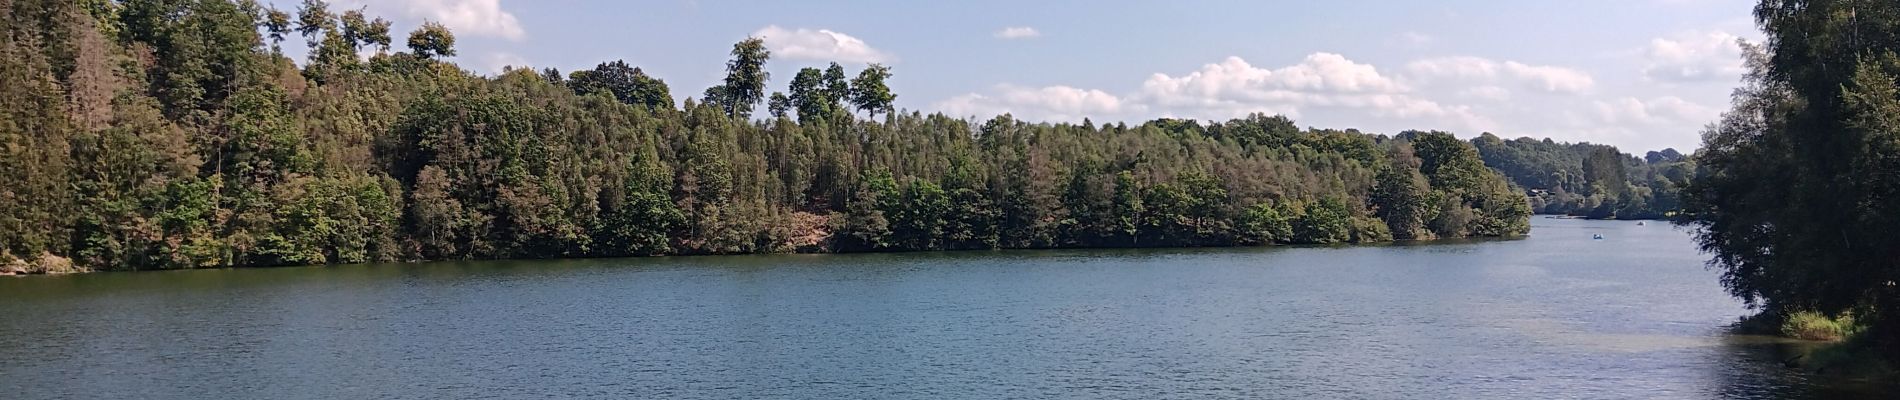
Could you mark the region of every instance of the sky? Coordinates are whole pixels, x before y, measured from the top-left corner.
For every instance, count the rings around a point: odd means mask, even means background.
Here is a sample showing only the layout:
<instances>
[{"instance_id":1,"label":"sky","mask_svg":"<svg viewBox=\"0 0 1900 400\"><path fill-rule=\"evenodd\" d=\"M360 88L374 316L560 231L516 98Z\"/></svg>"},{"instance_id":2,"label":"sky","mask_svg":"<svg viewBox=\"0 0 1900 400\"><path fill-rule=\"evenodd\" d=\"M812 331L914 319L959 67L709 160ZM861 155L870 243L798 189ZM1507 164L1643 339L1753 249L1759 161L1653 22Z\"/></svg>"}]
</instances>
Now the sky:
<instances>
[{"instance_id":1,"label":"sky","mask_svg":"<svg viewBox=\"0 0 1900 400\"><path fill-rule=\"evenodd\" d=\"M720 81L732 44L749 36L763 37L772 52L770 90L782 91L798 69L837 61L853 71L872 61L893 67L892 87L900 109L982 119L1006 112L1030 121L1139 122L1161 117L1225 120L1257 112L1288 115L1302 126L1391 134L1410 129L1450 131L1465 139L1483 133L1611 144L1633 153L1670 147L1686 152L1698 146L1700 128L1720 117L1742 72L1737 39L1760 41L1748 0L1294 1L1055 1L421 0L331 0L335 10L362 8L393 21L398 40L425 20L441 22L457 33L460 66L480 73L495 73L510 65L573 71L620 59L668 82L676 98L692 97ZM294 11L297 0L274 0L278 8Z\"/></svg>"}]
</instances>

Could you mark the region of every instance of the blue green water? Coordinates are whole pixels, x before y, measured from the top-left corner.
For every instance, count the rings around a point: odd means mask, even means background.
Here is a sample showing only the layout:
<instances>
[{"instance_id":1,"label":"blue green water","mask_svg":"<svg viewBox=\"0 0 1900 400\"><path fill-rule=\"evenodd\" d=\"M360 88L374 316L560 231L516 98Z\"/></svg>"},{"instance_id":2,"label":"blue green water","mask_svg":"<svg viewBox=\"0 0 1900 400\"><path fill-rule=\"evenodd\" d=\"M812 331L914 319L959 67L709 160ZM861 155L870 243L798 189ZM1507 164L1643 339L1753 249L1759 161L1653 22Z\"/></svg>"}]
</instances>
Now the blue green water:
<instances>
[{"instance_id":1,"label":"blue green water","mask_svg":"<svg viewBox=\"0 0 1900 400\"><path fill-rule=\"evenodd\" d=\"M1722 333L1746 309L1723 292L1686 233L1667 224L1537 219L1530 239L1361 247L971 252L876 255L806 255L445 263L95 274L0 279L0 398L544 398L1430 398L1882 398L1881 387L1802 375L1776 362L1792 344Z\"/></svg>"}]
</instances>

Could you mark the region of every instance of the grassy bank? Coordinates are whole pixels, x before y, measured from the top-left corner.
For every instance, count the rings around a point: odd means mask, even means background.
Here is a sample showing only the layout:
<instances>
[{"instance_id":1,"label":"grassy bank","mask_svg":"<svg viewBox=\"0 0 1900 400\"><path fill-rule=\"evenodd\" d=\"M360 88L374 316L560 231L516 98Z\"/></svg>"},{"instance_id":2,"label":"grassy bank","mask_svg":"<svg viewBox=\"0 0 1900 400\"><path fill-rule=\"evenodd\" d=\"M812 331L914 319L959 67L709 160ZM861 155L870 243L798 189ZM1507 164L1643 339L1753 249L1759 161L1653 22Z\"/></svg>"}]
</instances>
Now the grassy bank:
<instances>
[{"instance_id":1,"label":"grassy bank","mask_svg":"<svg viewBox=\"0 0 1900 400\"><path fill-rule=\"evenodd\" d=\"M1868 321L1856 318L1852 313L1830 316L1817 312L1802 311L1789 313L1765 312L1744 318L1733 327L1737 334L1770 335L1820 343L1820 345L1803 347L1794 354L1788 354L1783 363L1790 367L1813 373L1858 379L1881 380L1900 376L1900 370L1880 355L1874 339L1878 334L1869 329Z\"/></svg>"}]
</instances>

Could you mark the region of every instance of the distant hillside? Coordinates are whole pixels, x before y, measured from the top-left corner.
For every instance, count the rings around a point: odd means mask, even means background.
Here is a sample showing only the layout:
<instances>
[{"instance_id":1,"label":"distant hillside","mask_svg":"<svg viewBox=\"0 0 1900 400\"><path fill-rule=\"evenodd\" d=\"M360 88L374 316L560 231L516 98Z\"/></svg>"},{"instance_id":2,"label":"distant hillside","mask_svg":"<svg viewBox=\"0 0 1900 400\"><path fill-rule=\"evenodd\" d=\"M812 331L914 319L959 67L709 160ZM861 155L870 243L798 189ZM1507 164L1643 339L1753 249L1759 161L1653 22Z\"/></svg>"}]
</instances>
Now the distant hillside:
<instances>
[{"instance_id":1,"label":"distant hillside","mask_svg":"<svg viewBox=\"0 0 1900 400\"><path fill-rule=\"evenodd\" d=\"M1558 214L1604 219L1660 219L1679 209L1682 188L1687 185L1695 167L1691 158L1673 149L1649 152L1641 158L1621 152L1614 146L1586 143L1571 143L1525 137L1508 140L1486 133L1471 140L1488 166L1502 173L1529 195L1532 209L1539 214Z\"/></svg>"}]
</instances>

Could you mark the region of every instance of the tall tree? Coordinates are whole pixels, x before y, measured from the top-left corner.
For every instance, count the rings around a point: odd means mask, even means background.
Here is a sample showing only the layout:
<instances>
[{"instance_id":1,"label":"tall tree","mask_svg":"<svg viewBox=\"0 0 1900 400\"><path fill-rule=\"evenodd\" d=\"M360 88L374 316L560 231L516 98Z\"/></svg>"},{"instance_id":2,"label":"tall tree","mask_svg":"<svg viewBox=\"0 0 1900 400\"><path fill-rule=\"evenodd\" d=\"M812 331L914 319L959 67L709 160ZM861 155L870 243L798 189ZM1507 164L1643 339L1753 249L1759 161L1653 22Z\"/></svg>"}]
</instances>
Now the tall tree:
<instances>
[{"instance_id":1,"label":"tall tree","mask_svg":"<svg viewBox=\"0 0 1900 400\"><path fill-rule=\"evenodd\" d=\"M878 112L892 112L895 96L885 82L892 76L889 67L875 63L871 63L850 83L850 101L858 110L866 112L873 120Z\"/></svg>"},{"instance_id":2,"label":"tall tree","mask_svg":"<svg viewBox=\"0 0 1900 400\"><path fill-rule=\"evenodd\" d=\"M770 77L764 66L771 56L770 50L765 46L763 39L755 37L749 37L733 45L731 53L732 59L727 62L726 69L727 74L724 79L723 92L719 98L719 104L723 106L728 117L742 119L749 118L755 106L765 98L765 87Z\"/></svg>"},{"instance_id":3,"label":"tall tree","mask_svg":"<svg viewBox=\"0 0 1900 400\"><path fill-rule=\"evenodd\" d=\"M337 20L335 15L330 11L328 2L321 0L304 0L298 11L298 22L297 31L306 38L308 47L314 49L320 47L325 33L336 29Z\"/></svg>"},{"instance_id":4,"label":"tall tree","mask_svg":"<svg viewBox=\"0 0 1900 400\"><path fill-rule=\"evenodd\" d=\"M411 33L408 39L407 44L414 56L426 59L431 59L439 57L452 57L456 55L455 44L455 37L449 29L439 23L431 22L425 22L421 27Z\"/></svg>"},{"instance_id":5,"label":"tall tree","mask_svg":"<svg viewBox=\"0 0 1900 400\"><path fill-rule=\"evenodd\" d=\"M1703 150L1696 157L1703 171L1688 189L1682 222L1694 226L1703 249L1715 255L1712 265L1724 270L1723 282L1730 292L1772 317L1805 310L1834 314L1853 312L1873 326L1869 336L1892 361L1900 358L1900 292L1900 226L1900 212L1893 199L1900 198L1900 179L1891 172L1900 169L1900 126L1893 119L1900 106L1900 91L1894 90L1900 66L1900 3L1842 0L1762 0L1755 9L1755 18L1767 37L1765 46L1743 46L1749 72L1735 94L1734 107L1704 133Z\"/></svg>"}]
</instances>

